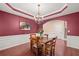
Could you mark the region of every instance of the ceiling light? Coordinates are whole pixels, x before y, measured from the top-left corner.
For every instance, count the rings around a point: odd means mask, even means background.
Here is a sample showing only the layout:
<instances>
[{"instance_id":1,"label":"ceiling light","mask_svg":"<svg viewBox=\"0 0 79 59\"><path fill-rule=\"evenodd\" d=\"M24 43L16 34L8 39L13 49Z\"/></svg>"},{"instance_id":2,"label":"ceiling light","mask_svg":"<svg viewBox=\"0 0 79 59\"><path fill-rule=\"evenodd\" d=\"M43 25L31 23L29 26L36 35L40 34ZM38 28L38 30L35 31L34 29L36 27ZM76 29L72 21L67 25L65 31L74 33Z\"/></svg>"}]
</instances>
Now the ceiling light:
<instances>
[{"instance_id":1,"label":"ceiling light","mask_svg":"<svg viewBox=\"0 0 79 59\"><path fill-rule=\"evenodd\" d=\"M43 16L41 16L40 9L40 4L38 4L37 6L38 10L37 8L37 14L38 15L34 16L34 18L36 22L36 23L40 24L42 22Z\"/></svg>"}]
</instances>

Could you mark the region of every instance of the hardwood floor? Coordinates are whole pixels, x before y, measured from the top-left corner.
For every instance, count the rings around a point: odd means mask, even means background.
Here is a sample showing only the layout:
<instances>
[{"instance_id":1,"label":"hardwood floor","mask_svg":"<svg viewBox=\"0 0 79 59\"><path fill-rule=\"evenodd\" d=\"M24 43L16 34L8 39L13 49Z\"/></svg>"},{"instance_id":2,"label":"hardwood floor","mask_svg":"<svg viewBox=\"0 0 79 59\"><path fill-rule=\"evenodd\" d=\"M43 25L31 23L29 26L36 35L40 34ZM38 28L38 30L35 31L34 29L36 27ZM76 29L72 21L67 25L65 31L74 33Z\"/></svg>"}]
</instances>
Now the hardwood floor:
<instances>
[{"instance_id":1,"label":"hardwood floor","mask_svg":"<svg viewBox=\"0 0 79 59\"><path fill-rule=\"evenodd\" d=\"M0 56L34 56L30 50L30 46L29 43L25 43L27 44L24 44L17 46L4 50L0 51ZM66 56L79 56L79 49L69 48L71 47L66 47L65 52L64 56L65 55Z\"/></svg>"},{"instance_id":2,"label":"hardwood floor","mask_svg":"<svg viewBox=\"0 0 79 59\"><path fill-rule=\"evenodd\" d=\"M65 51L65 56L79 56L79 49L68 47L67 47Z\"/></svg>"},{"instance_id":3,"label":"hardwood floor","mask_svg":"<svg viewBox=\"0 0 79 59\"><path fill-rule=\"evenodd\" d=\"M0 51L0 56L33 56L33 55L30 50L30 46L29 43L25 43L27 44L24 44L17 46L4 50Z\"/></svg>"}]
</instances>

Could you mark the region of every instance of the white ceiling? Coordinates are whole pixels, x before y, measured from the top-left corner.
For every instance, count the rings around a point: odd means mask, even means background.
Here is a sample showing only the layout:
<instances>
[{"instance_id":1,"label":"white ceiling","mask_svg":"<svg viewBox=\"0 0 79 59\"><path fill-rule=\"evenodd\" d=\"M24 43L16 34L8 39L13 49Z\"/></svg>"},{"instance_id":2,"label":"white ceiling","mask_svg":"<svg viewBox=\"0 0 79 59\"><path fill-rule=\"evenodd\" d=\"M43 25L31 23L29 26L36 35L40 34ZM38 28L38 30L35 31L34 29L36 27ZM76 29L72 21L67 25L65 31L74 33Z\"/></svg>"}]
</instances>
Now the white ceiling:
<instances>
[{"instance_id":1,"label":"white ceiling","mask_svg":"<svg viewBox=\"0 0 79 59\"><path fill-rule=\"evenodd\" d=\"M15 8L20 10L26 13L30 14L34 16L37 15L37 3L8 3ZM62 7L63 7L65 3L40 3L40 10L41 16L44 16L52 13L57 10L58 10ZM67 4L68 6L63 12L56 15L54 15L50 17L47 18L47 19L52 17L56 17L68 14L72 13L79 12L79 3L69 3ZM0 3L0 10L2 10L13 14L21 16L26 17L33 19L33 18L28 16L15 11L10 8L4 3Z\"/></svg>"}]
</instances>

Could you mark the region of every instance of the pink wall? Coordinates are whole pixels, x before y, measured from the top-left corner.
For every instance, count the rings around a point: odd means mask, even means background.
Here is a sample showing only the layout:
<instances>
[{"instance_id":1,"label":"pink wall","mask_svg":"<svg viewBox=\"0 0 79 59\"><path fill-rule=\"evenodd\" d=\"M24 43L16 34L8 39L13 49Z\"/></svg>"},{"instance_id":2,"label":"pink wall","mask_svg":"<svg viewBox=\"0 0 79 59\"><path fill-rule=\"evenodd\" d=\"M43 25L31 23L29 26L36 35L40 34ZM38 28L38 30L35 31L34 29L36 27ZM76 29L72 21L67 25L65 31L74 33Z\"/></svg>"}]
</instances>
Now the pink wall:
<instances>
[{"instance_id":1,"label":"pink wall","mask_svg":"<svg viewBox=\"0 0 79 59\"><path fill-rule=\"evenodd\" d=\"M67 32L68 35L79 36L79 12L75 13L74 13L63 16L52 19L48 20L43 23L45 23L52 20L62 20L67 21L67 23L68 27L67 25L68 29L66 29L71 31L68 33Z\"/></svg>"},{"instance_id":2,"label":"pink wall","mask_svg":"<svg viewBox=\"0 0 79 59\"><path fill-rule=\"evenodd\" d=\"M11 14L1 11L0 12L0 36L13 35L21 34L28 33L33 33L37 31L37 28L38 26L33 20L25 18ZM21 21L25 21L31 25L31 30L25 31L21 31L19 28L19 22Z\"/></svg>"},{"instance_id":3,"label":"pink wall","mask_svg":"<svg viewBox=\"0 0 79 59\"><path fill-rule=\"evenodd\" d=\"M0 12L0 36L13 35L21 34L28 33L33 33L38 31L39 25L36 24L33 20L22 17L14 15L1 11ZM79 12L75 13L74 13L67 15L55 18L50 19L44 22L45 23L52 20L63 20L67 21L68 27L68 29L66 29L71 31L67 34L70 35L79 36L79 26L78 28L79 24ZM21 21L25 21L30 24L32 28L31 28L30 32L29 30L27 31L21 31L19 28L19 22ZM31 21L30 22L30 20L31 20ZM42 26L42 25L41 24L41 26Z\"/></svg>"}]
</instances>

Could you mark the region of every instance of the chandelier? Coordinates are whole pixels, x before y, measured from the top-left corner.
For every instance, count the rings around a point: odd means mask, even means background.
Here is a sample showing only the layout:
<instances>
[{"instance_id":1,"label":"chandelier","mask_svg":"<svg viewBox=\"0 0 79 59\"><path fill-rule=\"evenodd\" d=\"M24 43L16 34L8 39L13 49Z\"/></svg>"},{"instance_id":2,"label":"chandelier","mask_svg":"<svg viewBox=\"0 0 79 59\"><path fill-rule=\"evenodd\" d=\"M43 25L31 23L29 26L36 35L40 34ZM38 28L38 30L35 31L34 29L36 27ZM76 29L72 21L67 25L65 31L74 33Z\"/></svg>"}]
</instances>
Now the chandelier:
<instances>
[{"instance_id":1,"label":"chandelier","mask_svg":"<svg viewBox=\"0 0 79 59\"><path fill-rule=\"evenodd\" d=\"M37 15L35 16L34 17L36 23L40 24L42 22L43 18L43 16L41 16L40 9L40 4L38 4L37 7L38 8L37 11Z\"/></svg>"}]
</instances>

